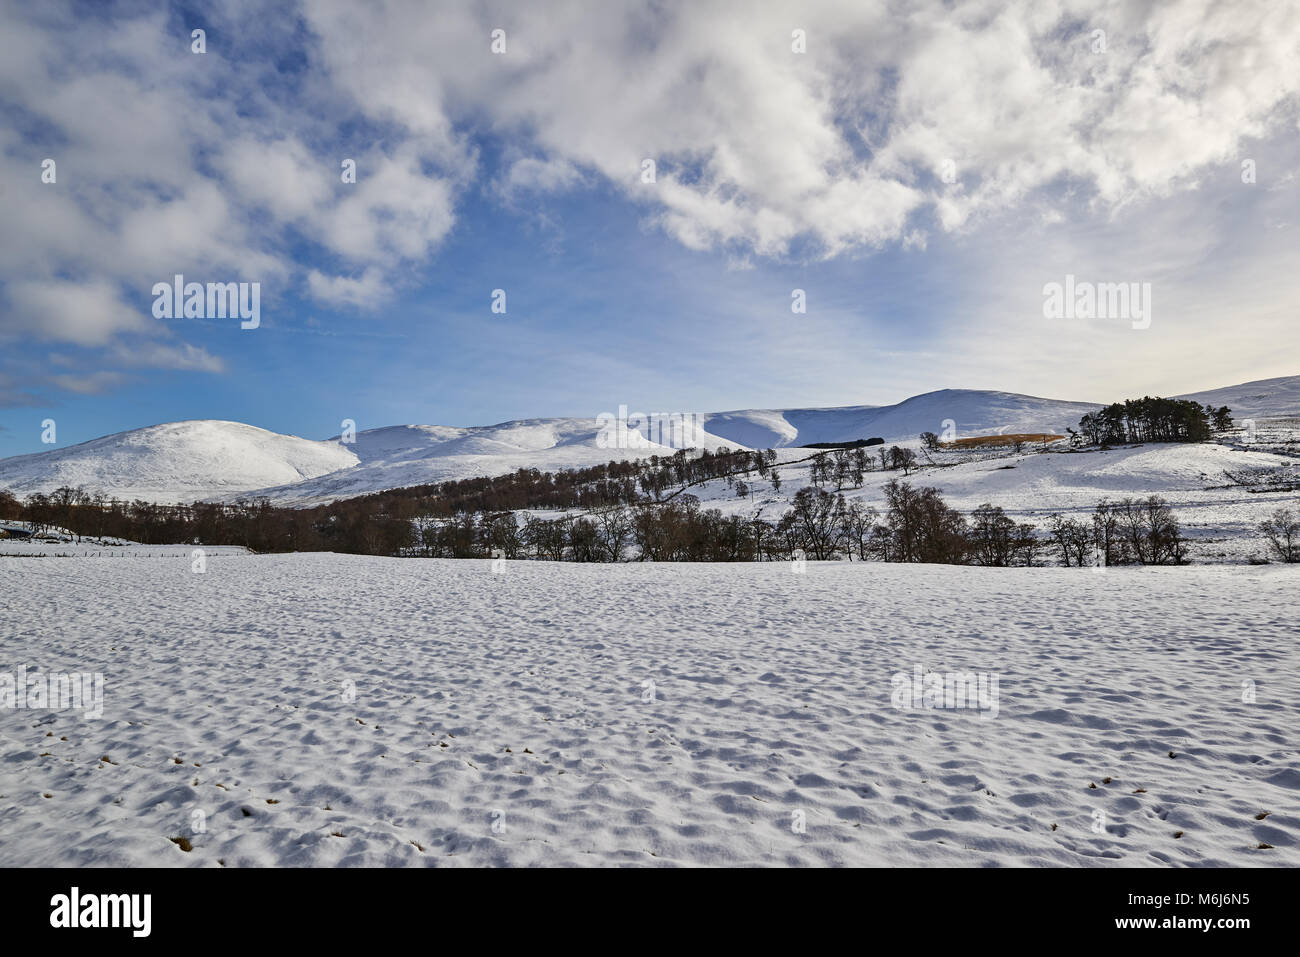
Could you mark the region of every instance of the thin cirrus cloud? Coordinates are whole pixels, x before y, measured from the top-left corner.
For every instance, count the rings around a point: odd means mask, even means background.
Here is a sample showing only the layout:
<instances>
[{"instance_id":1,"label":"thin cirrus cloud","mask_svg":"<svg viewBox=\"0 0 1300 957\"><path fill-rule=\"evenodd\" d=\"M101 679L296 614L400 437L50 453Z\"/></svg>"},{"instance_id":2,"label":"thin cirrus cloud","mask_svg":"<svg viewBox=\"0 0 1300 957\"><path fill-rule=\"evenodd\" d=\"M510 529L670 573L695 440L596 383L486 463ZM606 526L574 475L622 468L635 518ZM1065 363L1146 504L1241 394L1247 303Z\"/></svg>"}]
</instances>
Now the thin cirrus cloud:
<instances>
[{"instance_id":1,"label":"thin cirrus cloud","mask_svg":"<svg viewBox=\"0 0 1300 957\"><path fill-rule=\"evenodd\" d=\"M375 314L435 262L482 187L509 206L535 195L610 186L670 239L695 252L720 254L751 273L769 262L863 256L894 243L924 256L935 234L961 234L1012 214L1036 225L1059 220L1062 195L1104 220L1141 204L1201 189L1208 170L1235 161L1243 144L1295 133L1300 7L1272 2L924 2L905 5L818 0L745 6L724 2L663 2L646 9L594 2L354 3L320 0L294 8L274 5L276 27L251 32L273 9L246 1L207 12L208 53L189 51L193 12L48 4L29 10L7 7L0 36L0 102L17 120L0 131L5 229L0 242L0 339L72 344L95 354L98 388L112 388L125 367L222 372L228 363L148 315L148 289L180 271L201 279L262 281L267 298ZM58 185L39 182L40 161L58 160ZM340 183L340 161L356 161L357 183ZM492 30L505 29L505 53L488 49ZM656 161L655 183L641 181L646 158ZM498 156L483 152L487 140L508 145ZM50 386L72 388L64 371ZM791 50L798 31L807 52Z\"/></svg>"}]
</instances>

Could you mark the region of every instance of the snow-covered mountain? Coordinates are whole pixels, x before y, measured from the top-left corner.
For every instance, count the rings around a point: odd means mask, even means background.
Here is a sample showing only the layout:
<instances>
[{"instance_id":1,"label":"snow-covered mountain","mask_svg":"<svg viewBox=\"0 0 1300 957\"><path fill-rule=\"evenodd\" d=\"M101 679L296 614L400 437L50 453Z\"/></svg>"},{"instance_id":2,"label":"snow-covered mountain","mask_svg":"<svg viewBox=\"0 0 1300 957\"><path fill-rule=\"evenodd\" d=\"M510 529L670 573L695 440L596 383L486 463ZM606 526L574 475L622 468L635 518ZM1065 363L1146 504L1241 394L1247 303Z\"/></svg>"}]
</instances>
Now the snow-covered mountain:
<instances>
[{"instance_id":1,"label":"snow-covered mountain","mask_svg":"<svg viewBox=\"0 0 1300 957\"><path fill-rule=\"evenodd\" d=\"M679 446L780 448L879 436L889 442L913 440L924 430L942 434L948 425L960 436L1004 432L1062 432L1099 404L1064 401L994 391L943 390L915 396L891 406L857 406L823 409L755 409L701 414L692 421L687 438L660 433L631 415L625 425L591 418L528 419L468 428L422 425L393 426L358 432L354 442L306 440L232 422L196 421L173 423L112 435L64 449L0 459L0 487L22 494L78 485L113 496L165 502L258 495L283 503L304 504L358 495L383 489L474 476L500 475L523 467L544 470L583 467L615 459L667 454ZM1183 397L1231 407L1237 417L1300 416L1300 376L1258 381Z\"/></svg>"},{"instance_id":2,"label":"snow-covered mountain","mask_svg":"<svg viewBox=\"0 0 1300 957\"><path fill-rule=\"evenodd\" d=\"M1063 432L1067 426L1076 426L1082 415L1099 407L1096 403L1062 401L1002 392L947 389L915 396L891 406L785 410L750 410L706 416L706 431L752 449L852 440L877 436L891 442L916 438L923 431L942 434L949 419L958 435L966 436L997 432Z\"/></svg>"},{"instance_id":3,"label":"snow-covered mountain","mask_svg":"<svg viewBox=\"0 0 1300 957\"><path fill-rule=\"evenodd\" d=\"M163 424L106 436L73 446L0 460L0 486L20 495L52 491L61 486L82 487L121 499L141 499L159 502L191 501L271 486L289 485L356 466L359 460L347 447L331 441L315 441L273 432L236 422L199 420Z\"/></svg>"},{"instance_id":4,"label":"snow-covered mountain","mask_svg":"<svg viewBox=\"0 0 1300 957\"><path fill-rule=\"evenodd\" d=\"M1196 400L1204 404L1229 407L1237 421L1250 418L1290 417L1300 415L1300 375L1262 380L1176 397Z\"/></svg>"},{"instance_id":5,"label":"snow-covered mountain","mask_svg":"<svg viewBox=\"0 0 1300 957\"><path fill-rule=\"evenodd\" d=\"M627 428L608 432L609 425L595 419L573 418L520 420L485 427L399 426L359 432L350 447L359 460L358 466L287 487L256 490L276 501L302 503L325 501L383 489L475 476L500 475L523 467L544 470L584 467L618 459L670 453L681 446L777 448L879 436L893 442L915 438L922 431L942 432L945 419L953 419L959 435L996 431L1060 431L1097 405L1065 402L994 392L947 390L912 398L894 406L780 410L741 410L699 415L691 441L681 441L668 426L636 421L635 412L628 416Z\"/></svg>"}]
</instances>

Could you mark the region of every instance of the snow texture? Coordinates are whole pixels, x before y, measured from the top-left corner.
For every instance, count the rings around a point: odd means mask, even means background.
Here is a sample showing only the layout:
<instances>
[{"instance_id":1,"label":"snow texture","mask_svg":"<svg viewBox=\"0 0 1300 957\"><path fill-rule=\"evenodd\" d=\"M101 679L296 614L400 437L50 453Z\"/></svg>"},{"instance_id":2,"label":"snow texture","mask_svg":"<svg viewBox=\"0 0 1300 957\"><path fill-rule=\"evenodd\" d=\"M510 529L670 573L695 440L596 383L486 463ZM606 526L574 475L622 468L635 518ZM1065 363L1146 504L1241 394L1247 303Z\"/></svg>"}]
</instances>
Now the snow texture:
<instances>
[{"instance_id":1,"label":"snow texture","mask_svg":"<svg viewBox=\"0 0 1300 957\"><path fill-rule=\"evenodd\" d=\"M506 563L353 557L213 555L200 575L186 561L133 554L112 558L0 558L0 590L6 597L0 670L104 672L104 714L0 708L0 865L723 865L1300 865L1300 674L1295 666L1297 568L997 569L845 563L703 565ZM917 670L997 676L997 709L897 707L892 676Z\"/></svg>"}]
</instances>

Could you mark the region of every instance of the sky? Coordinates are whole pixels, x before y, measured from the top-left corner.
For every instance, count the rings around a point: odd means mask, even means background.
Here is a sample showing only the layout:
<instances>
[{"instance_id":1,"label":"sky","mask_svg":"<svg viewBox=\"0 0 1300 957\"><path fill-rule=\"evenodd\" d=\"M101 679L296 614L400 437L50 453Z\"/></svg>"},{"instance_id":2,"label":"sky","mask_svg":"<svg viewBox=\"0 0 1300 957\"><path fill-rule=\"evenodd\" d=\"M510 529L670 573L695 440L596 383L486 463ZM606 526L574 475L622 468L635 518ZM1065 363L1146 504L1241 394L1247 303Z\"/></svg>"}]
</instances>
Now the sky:
<instances>
[{"instance_id":1,"label":"sky","mask_svg":"<svg viewBox=\"0 0 1300 957\"><path fill-rule=\"evenodd\" d=\"M227 419L312 438L402 423L470 425L631 409L676 412L882 404L942 388L996 389L1084 402L1196 391L1300 372L1300 68L1300 4L1261 2L920 2L386 3L2 3L0 7L0 457L64 446L118 431L182 419ZM157 318L154 287L182 274L186 282L259 284L260 324L219 317ZM1143 315L1048 316L1047 287L1134 282Z\"/></svg>"}]
</instances>

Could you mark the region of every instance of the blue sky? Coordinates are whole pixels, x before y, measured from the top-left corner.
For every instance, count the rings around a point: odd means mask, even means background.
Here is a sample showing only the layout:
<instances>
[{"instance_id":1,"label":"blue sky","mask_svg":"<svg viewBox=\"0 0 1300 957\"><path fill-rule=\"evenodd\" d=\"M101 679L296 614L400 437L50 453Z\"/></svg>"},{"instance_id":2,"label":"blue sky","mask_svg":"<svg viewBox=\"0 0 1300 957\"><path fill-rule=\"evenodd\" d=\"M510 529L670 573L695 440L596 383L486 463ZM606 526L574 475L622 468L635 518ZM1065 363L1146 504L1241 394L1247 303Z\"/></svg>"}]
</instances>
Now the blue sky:
<instances>
[{"instance_id":1,"label":"blue sky","mask_svg":"<svg viewBox=\"0 0 1300 957\"><path fill-rule=\"evenodd\" d=\"M991 388L1101 402L1140 392L1175 393L1300 372L1294 258L1300 137L1295 69L1283 69L1300 36L1300 13L1244 3L1230 18L1191 0L1154 11L1114 4L938 5L903 21L863 4L773 5L739 23L724 4L663 4L654 16L566 2L528 11L511 4L396 5L362 13L347 4L225 5L6 8L0 38L0 456L42 450L41 421L55 419L59 446L167 420L220 417L317 439L336 434L347 417L361 429L408 422L462 425L633 408L674 411L891 403L936 388ZM1103 318L1055 324L1043 316L1043 286L1068 274L1096 282L1150 282L1155 291L1151 329ZM190 281L260 281L261 327L249 331L230 319L154 319L151 287L179 271ZM357 159L357 183L340 182L341 158ZM806 30L808 53L791 51L792 28ZM794 288L806 290L807 314L790 312ZM643 157L657 160L656 182L639 179ZM488 48L496 25L507 30L503 55ZM56 159L57 182L41 182L42 159ZM1106 51L1097 52L1091 24L1106 24ZM193 27L205 28L206 52L191 52ZM489 309L496 288L507 292L505 316Z\"/></svg>"}]
</instances>

